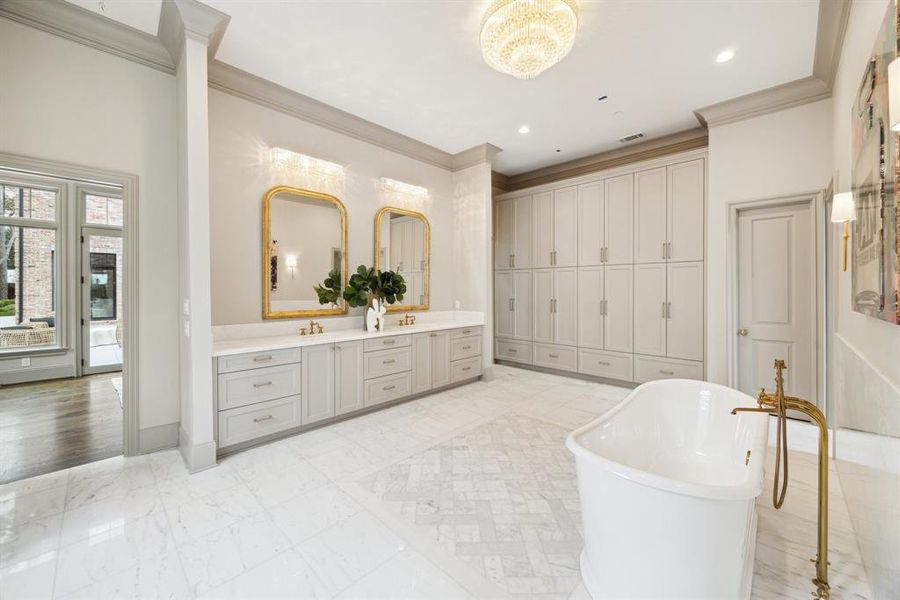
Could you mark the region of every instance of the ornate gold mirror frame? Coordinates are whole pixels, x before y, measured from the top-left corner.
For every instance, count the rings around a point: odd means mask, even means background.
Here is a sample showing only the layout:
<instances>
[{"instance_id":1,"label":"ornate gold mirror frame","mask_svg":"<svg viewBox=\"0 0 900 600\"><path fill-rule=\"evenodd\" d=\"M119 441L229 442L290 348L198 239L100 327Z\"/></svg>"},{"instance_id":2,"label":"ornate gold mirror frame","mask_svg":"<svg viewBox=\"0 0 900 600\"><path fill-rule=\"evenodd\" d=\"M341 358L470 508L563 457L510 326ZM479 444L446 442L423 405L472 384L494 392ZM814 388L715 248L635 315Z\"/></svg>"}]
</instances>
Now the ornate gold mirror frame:
<instances>
[{"instance_id":1,"label":"ornate gold mirror frame","mask_svg":"<svg viewBox=\"0 0 900 600\"><path fill-rule=\"evenodd\" d=\"M271 236L271 200L280 193L289 194L333 205L339 211L341 226L341 253L342 289L347 288L348 278L348 237L347 210L341 201L336 197L328 194L287 186L276 186L267 191L263 198L262 233L262 278L263 294L262 317L267 320L274 319L287 319L348 314L348 309L346 301L341 299L339 307L334 308L282 311L274 311L270 309L271 293L270 260ZM329 274L325 272L317 283L321 282Z\"/></svg>"},{"instance_id":2,"label":"ornate gold mirror frame","mask_svg":"<svg viewBox=\"0 0 900 600\"><path fill-rule=\"evenodd\" d=\"M418 219L423 223L424 237L421 302L389 305L386 312L397 312L420 311L428 310L430 306L430 262L431 254L430 225L427 218L422 213L406 209L389 206L384 206L375 215L375 226L374 268L379 271L390 267L390 265L382 265L381 254L382 237L381 232L383 218L389 218L390 213L402 215ZM404 299L411 299L411 282L407 280L407 294ZM406 280L406 274L400 273Z\"/></svg>"}]
</instances>

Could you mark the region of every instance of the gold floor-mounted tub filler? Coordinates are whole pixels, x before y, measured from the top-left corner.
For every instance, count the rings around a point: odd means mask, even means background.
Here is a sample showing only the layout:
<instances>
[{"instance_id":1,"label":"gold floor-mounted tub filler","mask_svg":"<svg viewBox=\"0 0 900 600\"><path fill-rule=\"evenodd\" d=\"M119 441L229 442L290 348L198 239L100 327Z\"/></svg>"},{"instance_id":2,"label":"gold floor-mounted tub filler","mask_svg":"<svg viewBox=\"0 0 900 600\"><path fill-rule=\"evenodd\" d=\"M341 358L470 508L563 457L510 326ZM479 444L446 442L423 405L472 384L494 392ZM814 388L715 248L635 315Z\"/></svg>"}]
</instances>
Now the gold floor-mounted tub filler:
<instances>
[{"instance_id":1,"label":"gold floor-mounted tub filler","mask_svg":"<svg viewBox=\"0 0 900 600\"><path fill-rule=\"evenodd\" d=\"M740 412L761 412L777 416L776 464L773 491L773 504L776 509L780 509L784 502L788 485L788 459L786 410L796 410L808 415L818 426L819 430L818 467L818 515L817 556L811 561L816 563L816 576L812 581L816 586L815 597L823 599L829 598L830 590L827 577L828 558L827 553L828 527L828 446L827 425L823 414L816 406L805 400L784 395L783 371L786 367L784 360L776 360L774 365L776 389L775 394L767 394L764 388L760 390L757 398L759 406L755 408L734 408L732 414Z\"/></svg>"}]
</instances>

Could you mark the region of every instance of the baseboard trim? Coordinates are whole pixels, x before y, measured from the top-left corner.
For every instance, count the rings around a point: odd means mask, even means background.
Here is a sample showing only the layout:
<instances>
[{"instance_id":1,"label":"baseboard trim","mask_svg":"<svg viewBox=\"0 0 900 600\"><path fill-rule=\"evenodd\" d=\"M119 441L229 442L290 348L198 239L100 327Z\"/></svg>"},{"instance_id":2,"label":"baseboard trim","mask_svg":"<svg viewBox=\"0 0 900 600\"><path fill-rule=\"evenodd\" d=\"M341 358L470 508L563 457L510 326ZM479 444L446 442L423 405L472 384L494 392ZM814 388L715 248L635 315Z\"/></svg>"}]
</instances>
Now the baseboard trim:
<instances>
[{"instance_id":1,"label":"baseboard trim","mask_svg":"<svg viewBox=\"0 0 900 600\"><path fill-rule=\"evenodd\" d=\"M15 384L58 379L75 378L75 369L73 365L61 365L61 366L22 368L11 372L3 373L3 385Z\"/></svg>"},{"instance_id":2,"label":"baseboard trim","mask_svg":"<svg viewBox=\"0 0 900 600\"><path fill-rule=\"evenodd\" d=\"M562 376L571 378L600 383L633 389L640 385L639 383L600 377L588 374L572 371L554 369L521 362L499 359L494 359L495 364L543 373Z\"/></svg>"},{"instance_id":3,"label":"baseboard trim","mask_svg":"<svg viewBox=\"0 0 900 600\"><path fill-rule=\"evenodd\" d=\"M145 454L171 448L178 446L179 434L179 423L172 423L163 425L141 429L139 432L139 454Z\"/></svg>"},{"instance_id":4,"label":"baseboard trim","mask_svg":"<svg viewBox=\"0 0 900 600\"><path fill-rule=\"evenodd\" d=\"M179 427L178 432L179 436L178 443L178 448L189 472L195 473L209 469L217 466L216 457L216 443L212 441L201 444L195 445L191 442L191 438L183 428Z\"/></svg>"}]
</instances>

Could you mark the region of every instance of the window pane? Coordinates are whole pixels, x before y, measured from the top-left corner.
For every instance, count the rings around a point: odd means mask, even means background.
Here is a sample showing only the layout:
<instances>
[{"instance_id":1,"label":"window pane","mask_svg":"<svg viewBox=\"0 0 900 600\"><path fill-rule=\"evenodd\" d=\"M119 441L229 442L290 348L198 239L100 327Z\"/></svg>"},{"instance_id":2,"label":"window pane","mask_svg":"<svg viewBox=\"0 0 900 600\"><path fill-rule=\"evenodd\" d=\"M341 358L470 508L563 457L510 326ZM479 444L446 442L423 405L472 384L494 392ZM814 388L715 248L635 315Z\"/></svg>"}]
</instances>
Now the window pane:
<instances>
[{"instance_id":1,"label":"window pane","mask_svg":"<svg viewBox=\"0 0 900 600\"><path fill-rule=\"evenodd\" d=\"M123 203L121 198L101 196L89 194L85 194L85 221L89 224L97 224L118 226L122 226L123 222Z\"/></svg>"},{"instance_id":2,"label":"window pane","mask_svg":"<svg viewBox=\"0 0 900 600\"><path fill-rule=\"evenodd\" d=\"M55 279L55 263L56 231L48 229L0 226L0 348L5 349L20 347L56 345L58 341L56 335L57 329L54 296L57 286Z\"/></svg>"},{"instance_id":3,"label":"window pane","mask_svg":"<svg viewBox=\"0 0 900 600\"><path fill-rule=\"evenodd\" d=\"M56 220L56 192L53 191L6 185L0 185L2 189L3 216L10 217L19 217L33 219Z\"/></svg>"}]
</instances>

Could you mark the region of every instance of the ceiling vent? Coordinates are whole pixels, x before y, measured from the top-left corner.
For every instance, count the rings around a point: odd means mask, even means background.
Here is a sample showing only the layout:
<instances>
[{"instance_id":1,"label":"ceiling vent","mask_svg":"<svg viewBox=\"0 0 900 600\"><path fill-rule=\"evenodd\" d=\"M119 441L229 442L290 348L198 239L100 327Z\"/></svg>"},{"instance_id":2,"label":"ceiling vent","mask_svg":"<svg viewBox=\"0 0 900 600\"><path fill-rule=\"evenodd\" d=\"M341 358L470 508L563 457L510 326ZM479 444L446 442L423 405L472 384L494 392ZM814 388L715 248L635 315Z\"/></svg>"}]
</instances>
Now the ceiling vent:
<instances>
[{"instance_id":1,"label":"ceiling vent","mask_svg":"<svg viewBox=\"0 0 900 600\"><path fill-rule=\"evenodd\" d=\"M620 143L628 143L639 139L644 137L644 133L640 132L636 132L638 133L631 134L621 138L619 140Z\"/></svg>"}]
</instances>

